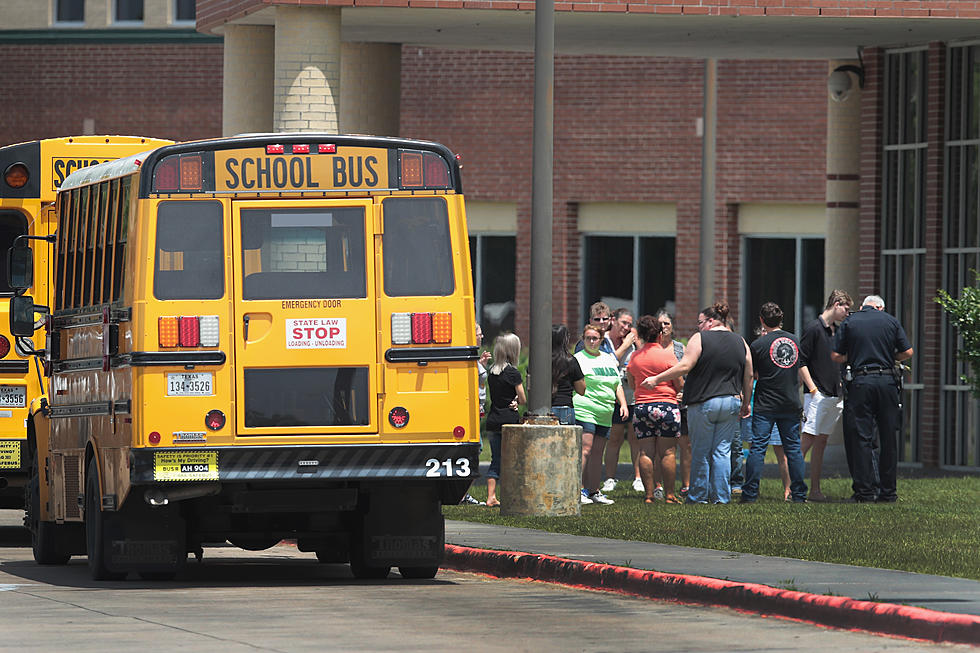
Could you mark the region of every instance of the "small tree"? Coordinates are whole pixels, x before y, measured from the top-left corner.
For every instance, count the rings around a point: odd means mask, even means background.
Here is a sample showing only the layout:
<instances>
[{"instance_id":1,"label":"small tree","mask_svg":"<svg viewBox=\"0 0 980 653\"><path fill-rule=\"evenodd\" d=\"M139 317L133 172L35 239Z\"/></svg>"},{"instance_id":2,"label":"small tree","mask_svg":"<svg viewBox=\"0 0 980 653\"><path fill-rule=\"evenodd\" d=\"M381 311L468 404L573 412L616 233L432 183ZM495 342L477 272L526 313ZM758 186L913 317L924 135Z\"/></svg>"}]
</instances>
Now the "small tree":
<instances>
[{"instance_id":1,"label":"small tree","mask_svg":"<svg viewBox=\"0 0 980 653\"><path fill-rule=\"evenodd\" d=\"M962 375L961 379L971 386L971 390L974 396L980 398L980 287L976 286L962 288L959 298L954 298L945 290L939 288L938 295L935 299L945 310L949 315L951 324L958 330L964 344L957 353L958 358L969 365L970 375ZM980 274L975 270L971 270L976 280L980 283Z\"/></svg>"}]
</instances>

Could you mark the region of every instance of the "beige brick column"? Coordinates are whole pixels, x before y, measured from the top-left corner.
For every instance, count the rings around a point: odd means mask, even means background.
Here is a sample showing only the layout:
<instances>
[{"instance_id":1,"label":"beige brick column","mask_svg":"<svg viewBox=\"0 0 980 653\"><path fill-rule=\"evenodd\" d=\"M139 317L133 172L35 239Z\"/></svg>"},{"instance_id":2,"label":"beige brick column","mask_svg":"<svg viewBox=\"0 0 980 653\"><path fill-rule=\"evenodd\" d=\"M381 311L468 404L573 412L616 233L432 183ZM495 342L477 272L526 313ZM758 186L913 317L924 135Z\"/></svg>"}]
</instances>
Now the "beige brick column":
<instances>
[{"instance_id":1,"label":"beige brick column","mask_svg":"<svg viewBox=\"0 0 980 653\"><path fill-rule=\"evenodd\" d=\"M859 229L860 139L860 124L861 90L856 74L846 72L851 82L850 90L838 101L829 96L827 102L826 189L826 203L827 229L825 243L825 298L835 287L847 290L857 302L860 243ZM839 66L845 64L860 65L852 61L830 61L828 69L828 76Z\"/></svg>"},{"instance_id":2,"label":"beige brick column","mask_svg":"<svg viewBox=\"0 0 980 653\"><path fill-rule=\"evenodd\" d=\"M832 289L845 289L857 305L864 298L858 297L860 249L859 216L861 90L857 75L846 72L850 80L850 90L839 99L835 99L828 93L827 107L826 186L826 216L824 302ZM830 469L846 469L846 457L843 446L842 421L838 421L828 440L824 455L823 476L827 476ZM828 76L840 65L861 65L854 61L829 61Z\"/></svg>"},{"instance_id":3,"label":"beige brick column","mask_svg":"<svg viewBox=\"0 0 980 653\"><path fill-rule=\"evenodd\" d=\"M400 78L401 46L397 44L344 43L342 47L340 121L341 133L353 133L389 136L399 136L400 100Z\"/></svg>"},{"instance_id":4,"label":"beige brick column","mask_svg":"<svg viewBox=\"0 0 980 653\"><path fill-rule=\"evenodd\" d=\"M341 13L338 7L290 7L276 6L275 45L275 70L273 128L277 131L321 131L335 133L339 131L341 47Z\"/></svg>"},{"instance_id":5,"label":"beige brick column","mask_svg":"<svg viewBox=\"0 0 980 653\"><path fill-rule=\"evenodd\" d=\"M273 130L273 99L275 47L275 31L272 27L256 25L226 25L224 35L224 50L222 132L225 136L251 132L269 132Z\"/></svg>"}]
</instances>

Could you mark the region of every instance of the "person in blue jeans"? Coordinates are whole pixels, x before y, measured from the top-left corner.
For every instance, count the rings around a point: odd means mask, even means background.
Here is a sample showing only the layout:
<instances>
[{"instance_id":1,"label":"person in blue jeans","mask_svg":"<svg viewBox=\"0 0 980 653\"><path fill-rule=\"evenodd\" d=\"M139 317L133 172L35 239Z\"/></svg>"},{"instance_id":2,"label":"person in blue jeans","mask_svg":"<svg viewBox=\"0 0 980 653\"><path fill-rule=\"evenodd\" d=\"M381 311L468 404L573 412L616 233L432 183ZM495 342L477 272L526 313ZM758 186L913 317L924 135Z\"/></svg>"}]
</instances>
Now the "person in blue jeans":
<instances>
[{"instance_id":1,"label":"person in blue jeans","mask_svg":"<svg viewBox=\"0 0 980 653\"><path fill-rule=\"evenodd\" d=\"M716 303L700 312L698 323L699 331L692 336L680 361L670 369L642 380L642 386L653 389L660 383L687 374L683 399L688 408L688 425L692 448L691 484L686 503L730 503L731 446L738 424L739 417L748 415L752 376L752 358L744 339L728 327L729 307L724 303Z\"/></svg>"},{"instance_id":2,"label":"person in blue jeans","mask_svg":"<svg viewBox=\"0 0 980 653\"><path fill-rule=\"evenodd\" d=\"M774 424L778 431L787 460L790 478L790 497L793 502L805 502L808 490L804 480L805 468L800 446L800 426L802 407L799 388L800 348L796 337L781 329L783 314L779 306L773 302L767 302L760 308L760 318L763 334L751 344L752 363L757 379L755 387L752 414L752 442L746 466L746 479L742 489L741 503L752 503L758 499L759 486L765 453L770 441L770 433Z\"/></svg>"}]
</instances>

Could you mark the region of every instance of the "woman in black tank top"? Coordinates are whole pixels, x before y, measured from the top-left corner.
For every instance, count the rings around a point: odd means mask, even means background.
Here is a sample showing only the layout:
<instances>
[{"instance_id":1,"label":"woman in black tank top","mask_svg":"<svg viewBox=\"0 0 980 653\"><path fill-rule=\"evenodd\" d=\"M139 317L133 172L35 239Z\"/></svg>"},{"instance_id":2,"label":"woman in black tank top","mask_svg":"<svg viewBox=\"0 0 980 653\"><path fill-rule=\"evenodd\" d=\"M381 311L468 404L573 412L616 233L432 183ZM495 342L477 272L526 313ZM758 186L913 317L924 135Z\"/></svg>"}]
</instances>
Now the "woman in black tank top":
<instances>
[{"instance_id":1,"label":"woman in black tank top","mask_svg":"<svg viewBox=\"0 0 980 653\"><path fill-rule=\"evenodd\" d=\"M643 380L642 385L652 388L658 384L687 374L684 392L684 403L688 408L688 423L692 449L691 484L687 501L693 503L729 503L731 497L730 476L731 472L730 449L740 416L747 416L749 412L748 398L751 394L752 370L751 353L743 338L729 329L729 307L723 303L717 303L701 312L698 322L699 331L692 336L681 360L669 370Z\"/></svg>"}]
</instances>

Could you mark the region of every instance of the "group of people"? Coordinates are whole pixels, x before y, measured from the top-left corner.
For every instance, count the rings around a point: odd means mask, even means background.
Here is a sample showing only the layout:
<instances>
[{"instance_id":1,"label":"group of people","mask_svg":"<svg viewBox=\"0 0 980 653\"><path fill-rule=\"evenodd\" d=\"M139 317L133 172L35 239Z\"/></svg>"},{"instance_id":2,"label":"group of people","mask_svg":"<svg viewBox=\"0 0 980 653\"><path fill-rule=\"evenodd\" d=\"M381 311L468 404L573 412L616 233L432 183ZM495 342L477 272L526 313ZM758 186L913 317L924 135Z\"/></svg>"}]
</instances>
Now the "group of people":
<instances>
[{"instance_id":1,"label":"group of people","mask_svg":"<svg viewBox=\"0 0 980 653\"><path fill-rule=\"evenodd\" d=\"M833 290L821 315L805 326L800 338L782 329L783 311L771 301L760 307L758 337L750 344L734 331L728 306L721 302L705 308L698 315L697 329L685 346L673 338L673 320L666 311L635 318L628 309L611 310L604 302L595 302L572 354L571 337L564 324L552 327L552 411L561 423L582 427L582 504L611 504L620 447L628 441L633 459L633 489L643 493L645 502L729 503L733 496L732 472L742 454L738 431L750 447L740 488L740 503L757 502L765 453L769 444L778 444L786 502L827 501L819 486L824 449L835 424L843 417L845 449L854 491L851 502L896 500L897 434L900 422L901 378L895 367L914 353L899 322L883 311L884 303L877 295L866 298L861 310L851 314L852 299L844 290ZM519 422L518 408L527 401L517 365L521 342L512 334L502 334L494 344L493 365L481 358L490 400L485 432L491 449L487 505L497 505L496 484L500 469L501 426ZM811 487L806 484L804 456L811 451ZM675 492L678 456L680 460L680 490Z\"/></svg>"}]
</instances>

